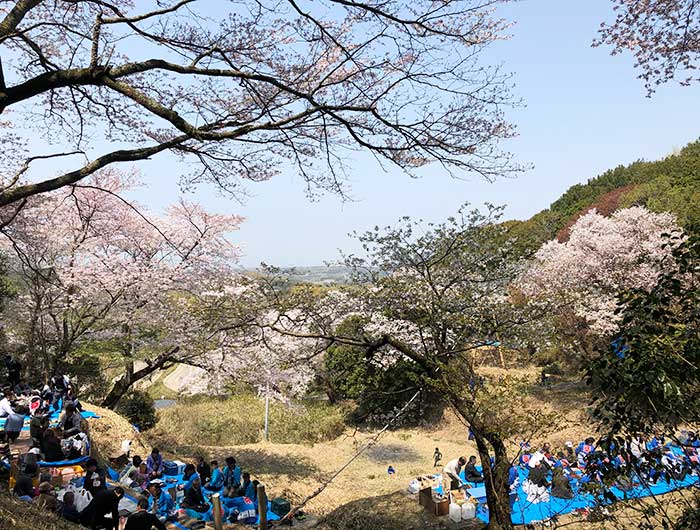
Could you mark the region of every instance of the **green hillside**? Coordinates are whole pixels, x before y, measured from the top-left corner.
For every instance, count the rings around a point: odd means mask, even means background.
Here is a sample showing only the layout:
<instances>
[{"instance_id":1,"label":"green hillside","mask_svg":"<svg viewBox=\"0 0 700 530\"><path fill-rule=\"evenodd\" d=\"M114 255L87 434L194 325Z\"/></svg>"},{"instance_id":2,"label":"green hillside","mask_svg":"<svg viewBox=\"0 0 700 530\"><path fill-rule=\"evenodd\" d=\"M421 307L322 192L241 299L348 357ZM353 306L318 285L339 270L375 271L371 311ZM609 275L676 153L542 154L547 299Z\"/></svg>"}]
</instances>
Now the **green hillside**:
<instances>
[{"instance_id":1,"label":"green hillside","mask_svg":"<svg viewBox=\"0 0 700 530\"><path fill-rule=\"evenodd\" d=\"M638 161L626 166L619 166L591 179L587 183L574 185L548 208L536 214L528 221L510 221L506 223L511 229L511 234L518 237L526 252L536 250L542 243L555 237L566 238L568 228L580 214L592 208L607 214L617 209L635 205L643 205L653 211L670 211L676 214L683 227L700 221L700 140L687 145L679 152L657 161Z\"/></svg>"}]
</instances>

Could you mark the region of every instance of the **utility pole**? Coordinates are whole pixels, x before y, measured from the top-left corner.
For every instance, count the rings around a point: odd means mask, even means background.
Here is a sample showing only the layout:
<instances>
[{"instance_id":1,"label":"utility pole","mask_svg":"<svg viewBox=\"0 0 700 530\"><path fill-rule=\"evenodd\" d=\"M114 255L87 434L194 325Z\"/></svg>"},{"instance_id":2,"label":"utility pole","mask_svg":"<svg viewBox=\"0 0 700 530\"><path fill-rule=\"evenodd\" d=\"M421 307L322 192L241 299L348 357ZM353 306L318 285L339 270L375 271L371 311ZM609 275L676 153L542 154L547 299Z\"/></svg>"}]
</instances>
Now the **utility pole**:
<instances>
[{"instance_id":1,"label":"utility pole","mask_svg":"<svg viewBox=\"0 0 700 530\"><path fill-rule=\"evenodd\" d=\"M269 383L266 384L265 399L265 408L264 429L264 438L266 442L269 442Z\"/></svg>"}]
</instances>

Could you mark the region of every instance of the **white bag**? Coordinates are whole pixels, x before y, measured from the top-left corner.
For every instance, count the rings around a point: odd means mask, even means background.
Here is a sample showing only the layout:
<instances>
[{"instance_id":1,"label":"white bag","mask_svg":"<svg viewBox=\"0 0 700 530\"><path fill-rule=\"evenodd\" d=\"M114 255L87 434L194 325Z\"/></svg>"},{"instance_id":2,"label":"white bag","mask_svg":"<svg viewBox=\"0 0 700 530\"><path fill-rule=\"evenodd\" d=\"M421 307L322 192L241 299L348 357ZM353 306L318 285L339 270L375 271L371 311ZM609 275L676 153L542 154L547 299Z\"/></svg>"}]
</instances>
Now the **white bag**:
<instances>
[{"instance_id":1,"label":"white bag","mask_svg":"<svg viewBox=\"0 0 700 530\"><path fill-rule=\"evenodd\" d=\"M82 512L87 506L91 501L93 497L91 493L83 488L82 488L75 493L75 505L78 512Z\"/></svg>"}]
</instances>

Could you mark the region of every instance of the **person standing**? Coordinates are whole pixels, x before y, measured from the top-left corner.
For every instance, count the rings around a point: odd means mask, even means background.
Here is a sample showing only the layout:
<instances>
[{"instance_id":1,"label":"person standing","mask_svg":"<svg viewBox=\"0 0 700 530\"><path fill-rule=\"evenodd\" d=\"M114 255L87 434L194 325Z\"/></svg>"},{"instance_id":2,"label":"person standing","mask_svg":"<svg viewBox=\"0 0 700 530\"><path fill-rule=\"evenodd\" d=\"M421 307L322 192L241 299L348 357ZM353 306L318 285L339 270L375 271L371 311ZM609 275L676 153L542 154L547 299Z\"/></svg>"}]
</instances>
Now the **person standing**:
<instances>
[{"instance_id":1,"label":"person standing","mask_svg":"<svg viewBox=\"0 0 700 530\"><path fill-rule=\"evenodd\" d=\"M104 527L108 530L117 530L120 521L118 506L124 495L124 490L120 486L111 491L106 489L98 491L90 502L81 514L81 524L93 530ZM111 519L105 516L110 513Z\"/></svg>"},{"instance_id":2,"label":"person standing","mask_svg":"<svg viewBox=\"0 0 700 530\"><path fill-rule=\"evenodd\" d=\"M11 389L20 384L21 378L21 363L7 354L5 358L5 363L8 375L8 379Z\"/></svg>"},{"instance_id":3,"label":"person standing","mask_svg":"<svg viewBox=\"0 0 700 530\"><path fill-rule=\"evenodd\" d=\"M443 456L438 447L436 447L435 450L433 457L434 461L434 466L432 467L438 467L443 457Z\"/></svg>"},{"instance_id":4,"label":"person standing","mask_svg":"<svg viewBox=\"0 0 700 530\"><path fill-rule=\"evenodd\" d=\"M106 482L106 475L103 469L99 468L95 459L91 458L86 463L86 473L84 479L84 489L90 492L95 497L99 491L107 489Z\"/></svg>"}]
</instances>

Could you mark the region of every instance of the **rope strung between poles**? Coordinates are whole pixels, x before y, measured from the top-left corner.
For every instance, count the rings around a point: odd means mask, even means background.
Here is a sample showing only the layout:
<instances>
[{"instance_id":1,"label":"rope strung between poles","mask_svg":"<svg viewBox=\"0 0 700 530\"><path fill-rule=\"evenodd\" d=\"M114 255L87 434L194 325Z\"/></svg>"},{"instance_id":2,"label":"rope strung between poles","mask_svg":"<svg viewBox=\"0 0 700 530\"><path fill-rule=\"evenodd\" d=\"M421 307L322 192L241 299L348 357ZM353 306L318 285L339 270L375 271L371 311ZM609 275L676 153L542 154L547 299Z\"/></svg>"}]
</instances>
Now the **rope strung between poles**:
<instances>
[{"instance_id":1,"label":"rope strung between poles","mask_svg":"<svg viewBox=\"0 0 700 530\"><path fill-rule=\"evenodd\" d=\"M347 468L368 449L378 441L378 440L388 429L408 408L412 403L421 394L419 389L395 416L358 451L355 454L351 459L346 462L343 466L336 470L334 474L320 485L317 489L291 510L279 521L282 522L290 519L310 501L324 491L338 475L339 475Z\"/></svg>"}]
</instances>

